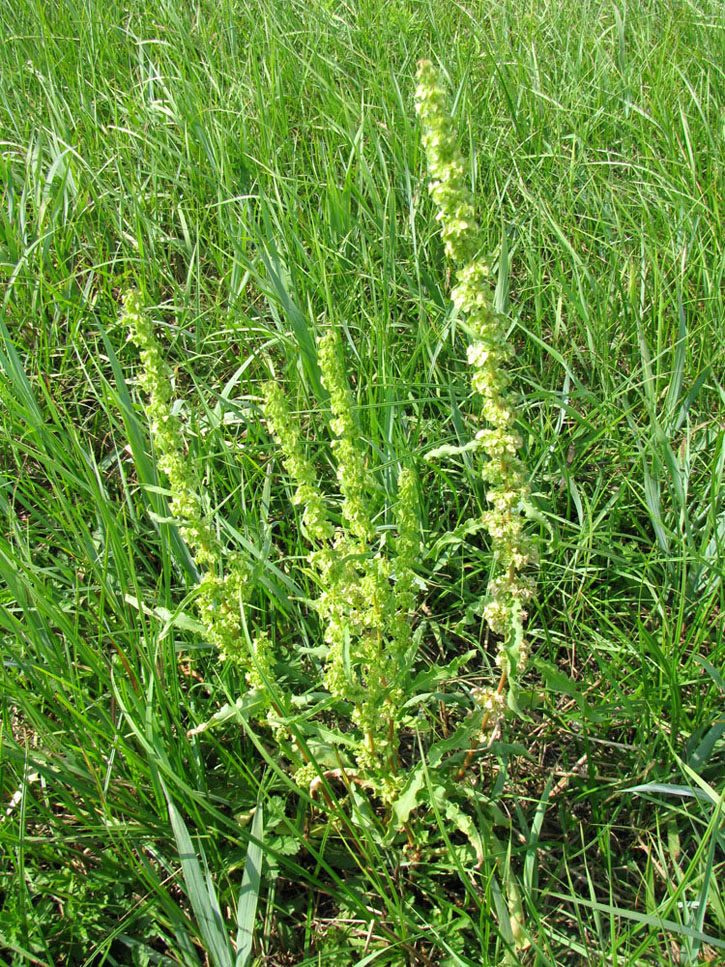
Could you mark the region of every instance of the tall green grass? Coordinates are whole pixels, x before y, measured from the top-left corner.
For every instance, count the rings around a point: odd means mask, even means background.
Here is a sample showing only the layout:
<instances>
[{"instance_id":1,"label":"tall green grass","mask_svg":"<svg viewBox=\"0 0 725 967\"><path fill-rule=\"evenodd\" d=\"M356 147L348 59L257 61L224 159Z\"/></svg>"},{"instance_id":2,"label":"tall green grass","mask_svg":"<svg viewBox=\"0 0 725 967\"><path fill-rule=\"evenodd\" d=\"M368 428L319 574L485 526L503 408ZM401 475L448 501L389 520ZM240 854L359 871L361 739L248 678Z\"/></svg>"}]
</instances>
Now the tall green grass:
<instances>
[{"instance_id":1,"label":"tall green grass","mask_svg":"<svg viewBox=\"0 0 725 967\"><path fill-rule=\"evenodd\" d=\"M318 628L303 606L313 588L297 566L307 552L262 415L261 381L273 370L310 426L320 419L322 395L312 356L315 338L329 321L341 326L358 419L391 496L400 453L418 465L425 544L422 657L432 670L475 649L476 661L452 671L445 691L468 695L494 656L475 610L492 566L487 542L460 530L486 506L477 466L467 451L447 462L423 460L429 450L466 444L476 423L459 320L452 308L412 101L416 60L429 56L446 71L484 237L495 262L495 299L510 320L527 463L546 522L525 720L476 761L465 789L473 832L494 825L521 895L531 946L520 961L536 965L725 963L722 881L723 645L723 129L725 25L719 3L405 2L36 3L22 0L0 11L0 49L1 507L0 957L10 964L205 964L213 934L231 958L240 915L242 954L255 918L250 964L498 964L511 941L504 897L490 855L481 863L424 771L419 791L430 819L413 845L385 836L370 803L338 786L313 801L293 785L264 732L245 728L234 710L243 677L206 646L190 620L197 571L168 513L135 382L137 355L119 324L121 292L137 283L173 365L176 407L190 422L190 454L227 543L244 548L256 568L258 617L274 628L277 642L315 664ZM444 742L456 725L459 705L438 703L436 682L420 727ZM227 705L227 722L192 733ZM262 840L262 879L251 872Z\"/></svg>"}]
</instances>

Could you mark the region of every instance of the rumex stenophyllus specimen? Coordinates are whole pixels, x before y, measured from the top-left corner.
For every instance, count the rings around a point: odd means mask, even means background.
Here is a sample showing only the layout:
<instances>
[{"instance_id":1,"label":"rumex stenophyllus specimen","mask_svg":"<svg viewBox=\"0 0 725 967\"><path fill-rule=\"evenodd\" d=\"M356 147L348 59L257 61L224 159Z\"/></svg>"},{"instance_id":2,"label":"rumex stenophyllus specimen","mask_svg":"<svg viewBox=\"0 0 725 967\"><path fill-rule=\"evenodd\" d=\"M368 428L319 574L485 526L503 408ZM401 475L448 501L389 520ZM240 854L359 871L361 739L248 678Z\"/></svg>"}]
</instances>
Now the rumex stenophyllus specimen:
<instances>
[{"instance_id":1,"label":"rumex stenophyllus specimen","mask_svg":"<svg viewBox=\"0 0 725 967\"><path fill-rule=\"evenodd\" d=\"M329 393L333 450L340 493L339 524L333 525L313 467L305 453L301 428L277 382L265 385L265 414L282 453L285 468L296 486L293 502L303 508L302 527L312 550L308 558L316 573L319 590L316 604L327 649L323 684L333 698L350 705L352 722L362 733L355 757L362 776L378 775L377 792L388 801L399 791L401 780L397 747L411 641L411 613L415 599L413 566L419 554L416 489L413 474L405 468L400 472L395 512L397 535L391 553L380 547L372 518L373 484L355 420L338 330L330 327L318 341L318 354L323 384Z\"/></svg>"},{"instance_id":2,"label":"rumex stenophyllus specimen","mask_svg":"<svg viewBox=\"0 0 725 967\"><path fill-rule=\"evenodd\" d=\"M339 495L325 496L307 452L300 425L277 382L266 386L264 413L296 490L293 501L303 509L301 524L317 584L316 607L325 649L320 682L333 702L326 706L338 720L340 745L349 750L359 775L390 803L402 784L398 756L399 732L410 720L409 704L415 648L411 636L416 584L414 568L420 554L416 487L411 472L401 471L395 508L395 539L387 526L384 535L375 526L379 492L368 468L369 455L361 442L337 328L329 326L317 344L322 381L329 395L331 448ZM451 295L473 338L468 350L473 386L482 398L482 415L486 424L475 437L486 459L482 470L490 506L481 519L491 538L497 568L483 605L484 620L500 642L497 660L501 670L499 685L476 692L478 710L460 736L470 753L458 775L463 775L483 732L503 711L507 687L510 705L527 655L523 629L534 584L527 570L535 562L535 549L524 527L529 495L506 366L510 356L504 323L491 304L487 263L480 253L480 233L462 159L437 75L428 61L420 64L417 102L446 251L455 269L456 283ZM209 641L246 669L249 686L264 695L266 682L277 687L271 641L263 630L250 640L243 616L252 590L251 571L244 557L221 548L204 507L203 495L182 448L182 426L172 410L170 373L136 293L126 297L124 320L140 350L143 367L140 382L148 396L147 413L160 468L168 476L172 512L201 572L197 604ZM286 741L293 729L286 712L267 700L277 740Z\"/></svg>"},{"instance_id":3,"label":"rumex stenophyllus specimen","mask_svg":"<svg viewBox=\"0 0 725 967\"><path fill-rule=\"evenodd\" d=\"M322 379L330 400L332 442L340 494L337 514L328 512L331 501L322 493L315 468L307 456L301 428L277 382L264 386L264 412L281 452L285 468L296 487L293 502L303 508L302 531L311 548L309 558L317 578L316 606L327 651L321 684L336 704L343 726L347 716L360 738L355 744L346 725L345 746L355 745L353 775L390 803L405 781L398 762L398 744L413 648L411 628L415 580L413 569L420 552L415 480L410 470L401 469L393 512L397 536L382 542L373 523L374 483L366 465L367 454L361 446L338 331L330 327L317 343ZM171 512L200 572L196 604L207 641L217 646L220 656L244 668L248 685L259 697L278 742L290 740L290 729L277 700L282 684L276 680L273 644L265 629L246 629L243 614L253 591L252 570L243 555L222 548L205 508L200 483L183 448L183 425L173 411L171 375L149 320L135 291L126 295L122 320L140 351L142 366L138 381L146 395L145 409L159 469L167 475ZM316 778L316 770L299 742L291 756L304 762L296 777L303 786Z\"/></svg>"},{"instance_id":4,"label":"rumex stenophyllus specimen","mask_svg":"<svg viewBox=\"0 0 725 967\"><path fill-rule=\"evenodd\" d=\"M129 331L129 338L138 346L142 365L139 382L147 397L145 408L159 469L167 476L170 494L170 510L201 574L196 605L209 641L218 648L221 659L233 661L247 670L247 674L257 683L269 664L270 645L265 636L252 643L251 652L246 643L242 626L242 606L249 593L249 572L244 558L236 553L223 553L204 508L199 485L183 447L183 428L171 405L172 391L171 374L155 335L152 322L144 312L138 292L132 291L125 296L122 323Z\"/></svg>"},{"instance_id":5,"label":"rumex stenophyllus specimen","mask_svg":"<svg viewBox=\"0 0 725 967\"><path fill-rule=\"evenodd\" d=\"M430 177L430 192L437 207L446 253L455 271L456 283L450 295L466 323L472 339L466 355L472 370L472 386L482 398L482 416L487 425L475 435L486 458L482 471L490 508L482 516L482 523L490 535L498 572L489 583L483 615L488 627L500 640L497 662L502 672L498 688L482 690L478 698L492 720L501 710L507 683L511 702L515 700L515 684L525 665L528 651L524 631L528 603L534 595L534 583L527 571L536 561L536 549L525 529L525 519L530 507L526 469L519 455L523 443L516 430L516 412L509 384L507 365L513 352L506 339L505 322L493 307L488 263L481 253L481 235L453 123L437 70L426 60L419 62L416 108L420 118Z\"/></svg>"}]
</instances>

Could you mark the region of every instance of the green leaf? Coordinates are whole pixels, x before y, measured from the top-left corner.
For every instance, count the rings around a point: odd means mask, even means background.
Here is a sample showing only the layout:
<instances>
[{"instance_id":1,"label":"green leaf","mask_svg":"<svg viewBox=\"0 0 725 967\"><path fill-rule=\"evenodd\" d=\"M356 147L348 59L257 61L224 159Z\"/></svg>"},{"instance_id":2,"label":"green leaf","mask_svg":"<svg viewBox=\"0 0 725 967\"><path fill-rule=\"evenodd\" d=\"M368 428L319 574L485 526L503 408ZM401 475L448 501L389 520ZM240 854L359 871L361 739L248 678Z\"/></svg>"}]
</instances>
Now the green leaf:
<instances>
[{"instance_id":1,"label":"green leaf","mask_svg":"<svg viewBox=\"0 0 725 967\"><path fill-rule=\"evenodd\" d=\"M641 913L597 901L591 901L579 896L562 894L553 891L550 896L578 906L582 906L608 915L612 917L618 917L647 925L653 930L658 932L667 931L675 936L684 937L702 942L716 948L725 950L725 941L711 935L683 925L677 922L660 916L656 913L650 914Z\"/></svg>"},{"instance_id":2,"label":"green leaf","mask_svg":"<svg viewBox=\"0 0 725 967\"><path fill-rule=\"evenodd\" d=\"M639 785L621 790L625 793L631 793L660 794L682 798L695 798L703 802L712 802L712 799L706 793L688 786L652 782L645 784Z\"/></svg>"},{"instance_id":3,"label":"green leaf","mask_svg":"<svg viewBox=\"0 0 725 967\"><path fill-rule=\"evenodd\" d=\"M427 556L436 561L439 559L443 550L447 548L451 549L454 547L467 543L468 538L486 529L486 526L480 518L471 518L456 528L443 534L432 546Z\"/></svg>"},{"instance_id":4,"label":"green leaf","mask_svg":"<svg viewBox=\"0 0 725 967\"><path fill-rule=\"evenodd\" d=\"M173 612L161 606L152 608L141 602L133 595L127 594L124 601L146 615L164 623L164 628L162 632L162 637L173 627L199 634L205 634L207 630L203 624L191 616L183 612Z\"/></svg>"},{"instance_id":5,"label":"green leaf","mask_svg":"<svg viewBox=\"0 0 725 967\"><path fill-rule=\"evenodd\" d=\"M567 696L575 700L581 712L590 720L594 718L594 711L570 677L563 673L552 664L543 661L537 661L536 666L542 677L548 689Z\"/></svg>"},{"instance_id":6,"label":"green leaf","mask_svg":"<svg viewBox=\"0 0 725 967\"><path fill-rule=\"evenodd\" d=\"M162 782L162 786L167 802L170 820L179 856L187 894L206 948L215 967L236 967L227 935L215 890L208 871L204 875L183 818Z\"/></svg>"},{"instance_id":7,"label":"green leaf","mask_svg":"<svg viewBox=\"0 0 725 967\"><path fill-rule=\"evenodd\" d=\"M474 450L481 450L481 445L480 441L474 439L461 446L449 445L445 444L430 450L425 453L424 458L427 462L442 458L446 458L459 455Z\"/></svg>"},{"instance_id":8,"label":"green leaf","mask_svg":"<svg viewBox=\"0 0 725 967\"><path fill-rule=\"evenodd\" d=\"M713 723L695 749L688 755L687 760L688 764L696 771L701 771L707 764L711 757L716 745L722 738L725 734L725 719L720 719Z\"/></svg>"},{"instance_id":9,"label":"green leaf","mask_svg":"<svg viewBox=\"0 0 725 967\"><path fill-rule=\"evenodd\" d=\"M227 703L207 721L187 731L188 737L202 733L208 729L226 723L234 718L242 724L264 706L266 699L264 695L256 690L252 690L238 699L232 704Z\"/></svg>"},{"instance_id":10,"label":"green leaf","mask_svg":"<svg viewBox=\"0 0 725 967\"><path fill-rule=\"evenodd\" d=\"M234 967L246 967L250 957L252 948L254 925L261 881L263 854L262 846L264 829L263 820L263 807L260 801L254 815L241 888L238 901L237 918L238 930L236 940L237 949Z\"/></svg>"},{"instance_id":11,"label":"green leaf","mask_svg":"<svg viewBox=\"0 0 725 967\"><path fill-rule=\"evenodd\" d=\"M418 674L411 683L409 690L413 697L403 706L404 708L419 703L421 693L430 693L434 691L433 686L442 681L453 680L458 677L460 668L469 662L478 652L474 649L456 657L446 665L434 665L430 668Z\"/></svg>"},{"instance_id":12,"label":"green leaf","mask_svg":"<svg viewBox=\"0 0 725 967\"><path fill-rule=\"evenodd\" d=\"M663 521L660 499L660 482L650 474L646 466L643 469L645 499L651 522L660 547L664 554L669 555L670 551L669 540Z\"/></svg>"},{"instance_id":13,"label":"green leaf","mask_svg":"<svg viewBox=\"0 0 725 967\"><path fill-rule=\"evenodd\" d=\"M446 817L460 832L464 834L471 844L476 854L476 864L479 868L483 863L485 855L483 840L474 820L453 801L441 797L438 802L439 808L443 809ZM447 795L446 791L441 787L436 787L433 793Z\"/></svg>"},{"instance_id":14,"label":"green leaf","mask_svg":"<svg viewBox=\"0 0 725 967\"><path fill-rule=\"evenodd\" d=\"M428 751L428 761L431 768L437 767L443 758L449 754L465 752L475 744L477 747L480 743L480 727L482 715L480 711L471 716L461 723L452 735L433 744Z\"/></svg>"},{"instance_id":15,"label":"green leaf","mask_svg":"<svg viewBox=\"0 0 725 967\"><path fill-rule=\"evenodd\" d=\"M423 763L417 765L409 777L404 789L392 805L392 809L398 828L402 827L408 820L411 812L417 807L417 795L425 787L426 779Z\"/></svg>"},{"instance_id":16,"label":"green leaf","mask_svg":"<svg viewBox=\"0 0 725 967\"><path fill-rule=\"evenodd\" d=\"M708 661L704 658L698 655L693 658L707 672L723 694L725 694L725 680L720 672Z\"/></svg>"}]
</instances>

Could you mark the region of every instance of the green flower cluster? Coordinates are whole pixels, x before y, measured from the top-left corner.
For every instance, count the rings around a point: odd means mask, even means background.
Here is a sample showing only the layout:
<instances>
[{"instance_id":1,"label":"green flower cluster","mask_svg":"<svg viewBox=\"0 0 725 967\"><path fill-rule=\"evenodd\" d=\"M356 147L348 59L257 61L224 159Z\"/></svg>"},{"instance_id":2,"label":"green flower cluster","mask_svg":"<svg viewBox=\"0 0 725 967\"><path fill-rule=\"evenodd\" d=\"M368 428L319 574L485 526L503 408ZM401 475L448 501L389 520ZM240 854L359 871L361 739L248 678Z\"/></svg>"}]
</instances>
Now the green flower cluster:
<instances>
[{"instance_id":1,"label":"green flower cluster","mask_svg":"<svg viewBox=\"0 0 725 967\"><path fill-rule=\"evenodd\" d=\"M368 541L373 538L375 531L370 517L368 504L369 500L370 482L365 466L365 456L359 446L359 434L354 420L352 402L346 376L339 334L335 328L330 327L318 342L318 356L324 384L330 395L330 405L333 416L330 427L335 435L332 445L337 454L337 475L343 497L342 514L349 533L358 539L360 552L364 552Z\"/></svg>"},{"instance_id":2,"label":"green flower cluster","mask_svg":"<svg viewBox=\"0 0 725 967\"><path fill-rule=\"evenodd\" d=\"M181 425L171 408L172 393L170 372L154 333L152 324L145 314L138 293L133 291L125 296L122 324L128 328L130 337L139 348L142 367L138 382L149 397L145 409L152 438L159 456L158 467L168 478L171 494L170 511L179 522L180 532L189 546L199 567L215 568L220 561L220 548L208 523L204 518L196 484L180 445L183 438Z\"/></svg>"},{"instance_id":3,"label":"green flower cluster","mask_svg":"<svg viewBox=\"0 0 725 967\"><path fill-rule=\"evenodd\" d=\"M357 753L358 766L367 773L385 761L394 763L397 755L397 730L403 691L401 684L410 643L410 615L415 601L413 566L419 551L416 487L412 473L401 471L396 511L397 539L390 557L374 544L376 533L372 517L372 483L361 446L338 331L330 327L318 342L318 353L323 383L330 396L332 443L341 495L340 526L332 525L326 503L315 482L318 476L304 451L301 428L277 383L265 386L265 413L283 455L285 467L297 488L292 501L304 507L303 526L312 547L309 559L316 569L320 590L316 605L324 626L327 649L324 685L334 698L352 705L352 720L364 734Z\"/></svg>"},{"instance_id":4,"label":"green flower cluster","mask_svg":"<svg viewBox=\"0 0 725 967\"><path fill-rule=\"evenodd\" d=\"M242 608L249 591L248 571L244 559L238 554L229 555L224 562L222 550L203 510L198 485L186 454L182 450L183 433L181 424L171 407L172 394L170 373L154 333L153 325L144 312L138 293L130 292L125 296L122 322L139 349L142 367L138 381L147 395L146 411L153 443L158 455L158 468L167 475L171 495L170 510L201 572L196 603L200 618L206 629L209 641L217 647L222 658L233 660L246 668L249 664L249 655L242 630Z\"/></svg>"},{"instance_id":5,"label":"green flower cluster","mask_svg":"<svg viewBox=\"0 0 725 967\"><path fill-rule=\"evenodd\" d=\"M297 489L293 498L293 504L304 508L302 524L305 535L312 541L324 541L333 536L333 527L328 519L325 504L317 485L317 477L313 466L306 456L302 445L299 425L290 412L284 393L276 382L269 382L264 386L265 404L265 413L274 430L276 439L282 450L288 472L297 485Z\"/></svg>"},{"instance_id":6,"label":"green flower cluster","mask_svg":"<svg viewBox=\"0 0 725 967\"><path fill-rule=\"evenodd\" d=\"M518 454L523 444L516 430L516 416L510 393L506 367L513 351L506 341L505 322L494 309L490 293L489 266L480 253L480 231L465 174L465 168L439 76L429 60L419 62L416 107L422 123L423 137L431 181L430 192L437 206L446 252L455 269L456 283L451 293L454 304L464 317L473 338L466 355L472 370L472 385L482 398L482 415L488 426L477 433L476 440L488 459L483 469L490 508L481 518L491 538L499 574L490 582L483 615L492 632L502 640L497 661L504 677L514 684L526 661L527 651L523 630L527 605L534 595L534 582L525 570L536 561L536 551L530 536L525 531L525 516L530 508L526 470Z\"/></svg>"}]
</instances>

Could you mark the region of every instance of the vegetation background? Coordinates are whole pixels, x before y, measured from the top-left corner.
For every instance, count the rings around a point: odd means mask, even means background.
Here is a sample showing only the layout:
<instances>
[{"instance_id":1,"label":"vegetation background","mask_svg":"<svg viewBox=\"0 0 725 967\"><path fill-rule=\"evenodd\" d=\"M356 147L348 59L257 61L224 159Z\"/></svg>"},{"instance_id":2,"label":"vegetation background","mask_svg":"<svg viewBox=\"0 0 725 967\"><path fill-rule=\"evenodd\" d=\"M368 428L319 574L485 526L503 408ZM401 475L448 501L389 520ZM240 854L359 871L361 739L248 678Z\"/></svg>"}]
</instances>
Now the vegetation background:
<instances>
[{"instance_id":1,"label":"vegetation background","mask_svg":"<svg viewBox=\"0 0 725 967\"><path fill-rule=\"evenodd\" d=\"M289 578L289 565L307 553L260 407L260 384L273 371L312 422L319 418L312 347L324 322L341 326L361 425L378 461L382 487L401 455L417 468L425 542L422 656L432 669L477 650L456 676L460 689L487 682L487 647L475 610L491 565L485 541L461 534L483 507L481 475L466 453L449 462L424 463L429 449L467 443L477 426L462 337L452 306L412 101L416 60L429 56L446 70L485 238L495 259L495 304L510 318L521 426L538 506L545 518L537 611L531 619L530 707L467 778L498 811L531 942L520 963L554 965L725 964L723 789L724 292L725 14L716 0L497 0L463 3L446 0L215 1L17 0L0 8L0 273L3 281L0 326L0 649L0 963L48 965L257 963L271 965L494 965L512 953L496 877L432 800L413 852L360 811L345 825L341 803L311 802L288 781L269 736L234 721L186 736L241 693L241 674L217 659L186 619L195 580L190 558L168 514L134 377L139 357L119 324L122 292L138 285L174 366L176 409L189 422L191 453L227 538L259 562L259 620L276 622L279 641L315 657L315 621L299 618L304 589ZM443 703L429 714L443 736L450 711ZM243 878L238 952L229 954Z\"/></svg>"}]
</instances>

